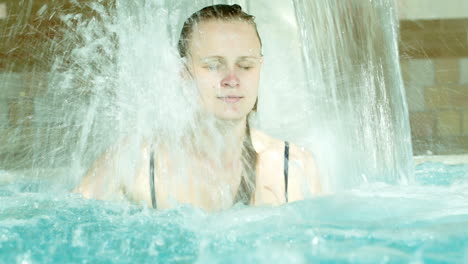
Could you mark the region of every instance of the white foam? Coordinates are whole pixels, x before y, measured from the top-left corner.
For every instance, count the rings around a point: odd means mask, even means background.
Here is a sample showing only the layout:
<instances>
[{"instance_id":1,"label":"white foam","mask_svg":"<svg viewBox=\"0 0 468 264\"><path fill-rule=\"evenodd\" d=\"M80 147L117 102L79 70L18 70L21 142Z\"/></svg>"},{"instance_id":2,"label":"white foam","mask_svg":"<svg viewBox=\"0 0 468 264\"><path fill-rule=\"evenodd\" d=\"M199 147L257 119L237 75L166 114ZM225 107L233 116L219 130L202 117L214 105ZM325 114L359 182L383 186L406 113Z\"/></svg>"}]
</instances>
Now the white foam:
<instances>
[{"instance_id":1,"label":"white foam","mask_svg":"<svg viewBox=\"0 0 468 264\"><path fill-rule=\"evenodd\" d=\"M426 162L438 162L451 165L456 164L468 164L468 154L463 154L461 155L442 155L422 156L415 156L414 159L415 164L420 164Z\"/></svg>"}]
</instances>

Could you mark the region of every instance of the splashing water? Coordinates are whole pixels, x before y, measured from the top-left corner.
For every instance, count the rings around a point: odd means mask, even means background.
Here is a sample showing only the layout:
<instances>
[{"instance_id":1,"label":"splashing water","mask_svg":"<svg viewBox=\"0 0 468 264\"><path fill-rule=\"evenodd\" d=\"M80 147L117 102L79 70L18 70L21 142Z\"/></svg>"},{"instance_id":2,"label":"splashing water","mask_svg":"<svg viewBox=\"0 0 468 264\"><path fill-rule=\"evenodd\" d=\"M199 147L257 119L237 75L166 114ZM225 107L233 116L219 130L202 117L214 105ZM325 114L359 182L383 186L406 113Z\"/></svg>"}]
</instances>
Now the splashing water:
<instances>
[{"instance_id":1,"label":"splashing water","mask_svg":"<svg viewBox=\"0 0 468 264\"><path fill-rule=\"evenodd\" d=\"M384 181L403 184L409 181L413 165L406 105L403 87L399 70L396 24L394 8L391 1L323 1L319 3L312 1L295 1L295 9L303 42L308 44L303 46L304 61L312 105L316 106L313 114L316 126L312 133L316 137L331 137L323 144L318 144L317 148L325 151L331 177L330 184L338 189L351 186L364 182Z\"/></svg>"},{"instance_id":2,"label":"splashing water","mask_svg":"<svg viewBox=\"0 0 468 264\"><path fill-rule=\"evenodd\" d=\"M363 182L382 181L396 183L407 183L411 174L412 160L408 123L399 70L396 43L396 19L391 1L328 1L312 2L296 0L262 7L262 3L241 1L245 8L257 17L257 22L264 44L265 66L261 82L258 113L254 119L257 127L277 137L295 142L307 148L317 157L324 187L332 192L356 186ZM31 158L16 166L32 168L37 177L43 177L45 170L58 167L67 171L60 179L69 186L74 185L89 166L108 147L124 140L126 157L118 164L121 178L125 178L131 168L138 166L139 146L144 142L164 140L174 149L184 149L180 139L189 130L196 131L195 117L198 110L196 89L184 83L180 79L181 65L175 47L181 25L187 16L212 1L139 1L117 1L105 4L101 1L72 2L71 8L58 11L44 6L40 11L44 20L50 16L60 17L61 26L56 29L56 37L49 41L42 55L43 61L32 69L32 78L45 75L47 80L47 92L34 99L36 108L41 108L47 122L39 126L24 119L19 128L31 130L32 146L24 146ZM271 17L281 18L286 23L271 23ZM58 134L60 138L53 145L50 138ZM15 134L9 140L20 140Z\"/></svg>"},{"instance_id":3,"label":"splashing water","mask_svg":"<svg viewBox=\"0 0 468 264\"><path fill-rule=\"evenodd\" d=\"M165 211L152 210L125 203L113 203L91 200L84 200L79 196L61 192L50 194L31 191L31 186L27 184L12 184L0 187L0 263L62 263L66 262L117 263L140 262L183 263L267 263L277 262L300 263L465 263L467 259L468 239L468 211L466 206L468 182L468 165L446 165L434 163L423 163L416 168L416 180L420 185L400 186L384 184L369 184L353 190L293 203L280 207L236 207L219 213L209 214L188 206L181 206Z\"/></svg>"},{"instance_id":4,"label":"splashing water","mask_svg":"<svg viewBox=\"0 0 468 264\"><path fill-rule=\"evenodd\" d=\"M151 140L163 140L172 147L182 168L178 180L183 181L185 160L182 140L188 131L196 131L198 110L196 89L180 79L181 62L174 47L183 20L201 7L222 1L116 1L111 3L102 1L72 1L66 4L38 8L36 27L21 26L28 20L34 7L34 1L18 1L18 17L8 17L3 33L11 61L0 83L0 90L10 87L21 70L30 72L28 83L32 88L9 99L22 104L19 118L6 137L0 179L0 261L24 263L101 262L119 263L136 262L193 263L259 263L285 262L291 263L330 262L366 263L461 263L467 259L466 165L421 164L416 168L416 185L394 185L412 181L412 158L406 109L399 72L396 42L396 23L392 2L388 0L372 1L301 1L226 1L240 4L255 16L264 45L265 66L261 82L258 113L253 119L258 127L279 138L293 141L313 152L318 161L325 187L336 194L293 203L280 207L238 207L212 214L184 205L165 211L148 210L131 204L86 200L68 192L94 160L105 150L118 143L124 154L119 161L118 177L128 181L128 171L140 164L139 146ZM37 47L26 41L12 44L15 34L39 31L52 20L59 24L38 35L46 44ZM18 66L18 49L30 54L25 70ZM222 144L222 138L213 130L213 141ZM34 107L33 116L27 108ZM213 149L214 156L221 150Z\"/></svg>"}]
</instances>

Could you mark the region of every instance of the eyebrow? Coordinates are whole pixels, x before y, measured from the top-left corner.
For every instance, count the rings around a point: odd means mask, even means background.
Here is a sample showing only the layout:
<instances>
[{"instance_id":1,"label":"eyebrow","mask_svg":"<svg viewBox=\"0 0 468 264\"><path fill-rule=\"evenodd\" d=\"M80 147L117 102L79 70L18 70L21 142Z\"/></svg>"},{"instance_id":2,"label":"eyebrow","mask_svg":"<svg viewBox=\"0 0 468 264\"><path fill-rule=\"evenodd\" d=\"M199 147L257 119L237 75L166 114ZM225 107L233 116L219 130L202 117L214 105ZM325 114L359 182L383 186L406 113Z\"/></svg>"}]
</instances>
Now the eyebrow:
<instances>
[{"instance_id":1,"label":"eyebrow","mask_svg":"<svg viewBox=\"0 0 468 264\"><path fill-rule=\"evenodd\" d=\"M224 61L225 59L224 57L220 56L210 56L206 57L200 58L201 61L216 60ZM257 60L262 59L262 57L254 56L240 56L237 60L237 61L242 60L249 59L253 59Z\"/></svg>"}]
</instances>

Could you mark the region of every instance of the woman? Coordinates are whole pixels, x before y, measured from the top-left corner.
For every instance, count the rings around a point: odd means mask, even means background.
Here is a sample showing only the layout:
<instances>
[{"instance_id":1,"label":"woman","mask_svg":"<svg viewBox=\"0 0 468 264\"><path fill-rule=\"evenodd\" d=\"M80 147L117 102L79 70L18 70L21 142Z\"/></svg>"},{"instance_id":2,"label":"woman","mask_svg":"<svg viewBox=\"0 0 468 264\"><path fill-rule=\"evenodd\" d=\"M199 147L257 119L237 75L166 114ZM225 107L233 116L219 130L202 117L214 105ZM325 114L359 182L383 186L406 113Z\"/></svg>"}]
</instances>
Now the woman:
<instances>
[{"instance_id":1,"label":"woman","mask_svg":"<svg viewBox=\"0 0 468 264\"><path fill-rule=\"evenodd\" d=\"M263 62L261 41L254 21L254 17L243 12L239 5L216 5L206 7L193 14L184 24L178 44L179 54L186 64L184 79L195 82L205 118L214 117L216 126L225 136L222 150L215 155L211 155L209 150L217 147L206 133L199 133L201 144L193 144L187 141L187 151L193 161L188 163L188 176L185 181L175 186L168 181L177 169L177 162L172 159L167 147L162 144L143 144L141 148L142 156L141 166L136 166L133 183L113 182L112 177L113 166L107 161L116 160L119 155L118 151L107 151L89 170L84 179L76 190L88 198L109 199L119 194L135 201L142 201L154 208L169 208L175 203L188 203L209 210L225 209L237 202L256 205L277 205L302 199L308 194L320 194L320 187L318 175L314 160L307 152L292 144L275 139L259 131L249 127L248 117L251 112L256 110L260 71ZM203 130L205 126L199 125L197 130Z\"/></svg>"}]
</instances>

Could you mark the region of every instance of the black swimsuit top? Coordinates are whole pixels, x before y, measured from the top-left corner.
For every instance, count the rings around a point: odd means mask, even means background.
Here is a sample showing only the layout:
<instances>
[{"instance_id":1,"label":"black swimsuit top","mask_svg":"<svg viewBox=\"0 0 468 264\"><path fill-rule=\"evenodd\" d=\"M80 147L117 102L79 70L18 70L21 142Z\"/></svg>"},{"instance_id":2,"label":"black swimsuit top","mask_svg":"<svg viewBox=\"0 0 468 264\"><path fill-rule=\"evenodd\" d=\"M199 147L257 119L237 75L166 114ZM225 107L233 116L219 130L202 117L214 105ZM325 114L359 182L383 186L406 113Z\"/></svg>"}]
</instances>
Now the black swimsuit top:
<instances>
[{"instance_id":1,"label":"black swimsuit top","mask_svg":"<svg viewBox=\"0 0 468 264\"><path fill-rule=\"evenodd\" d=\"M150 171L149 175L150 181L150 191L151 195L152 207L156 209L157 207L155 188L154 177L155 179L154 168L154 153L152 150L150 157ZM286 204L288 201L288 174L289 148L289 144L286 140L285 142L284 159L284 170L285 192L285 198Z\"/></svg>"}]
</instances>

